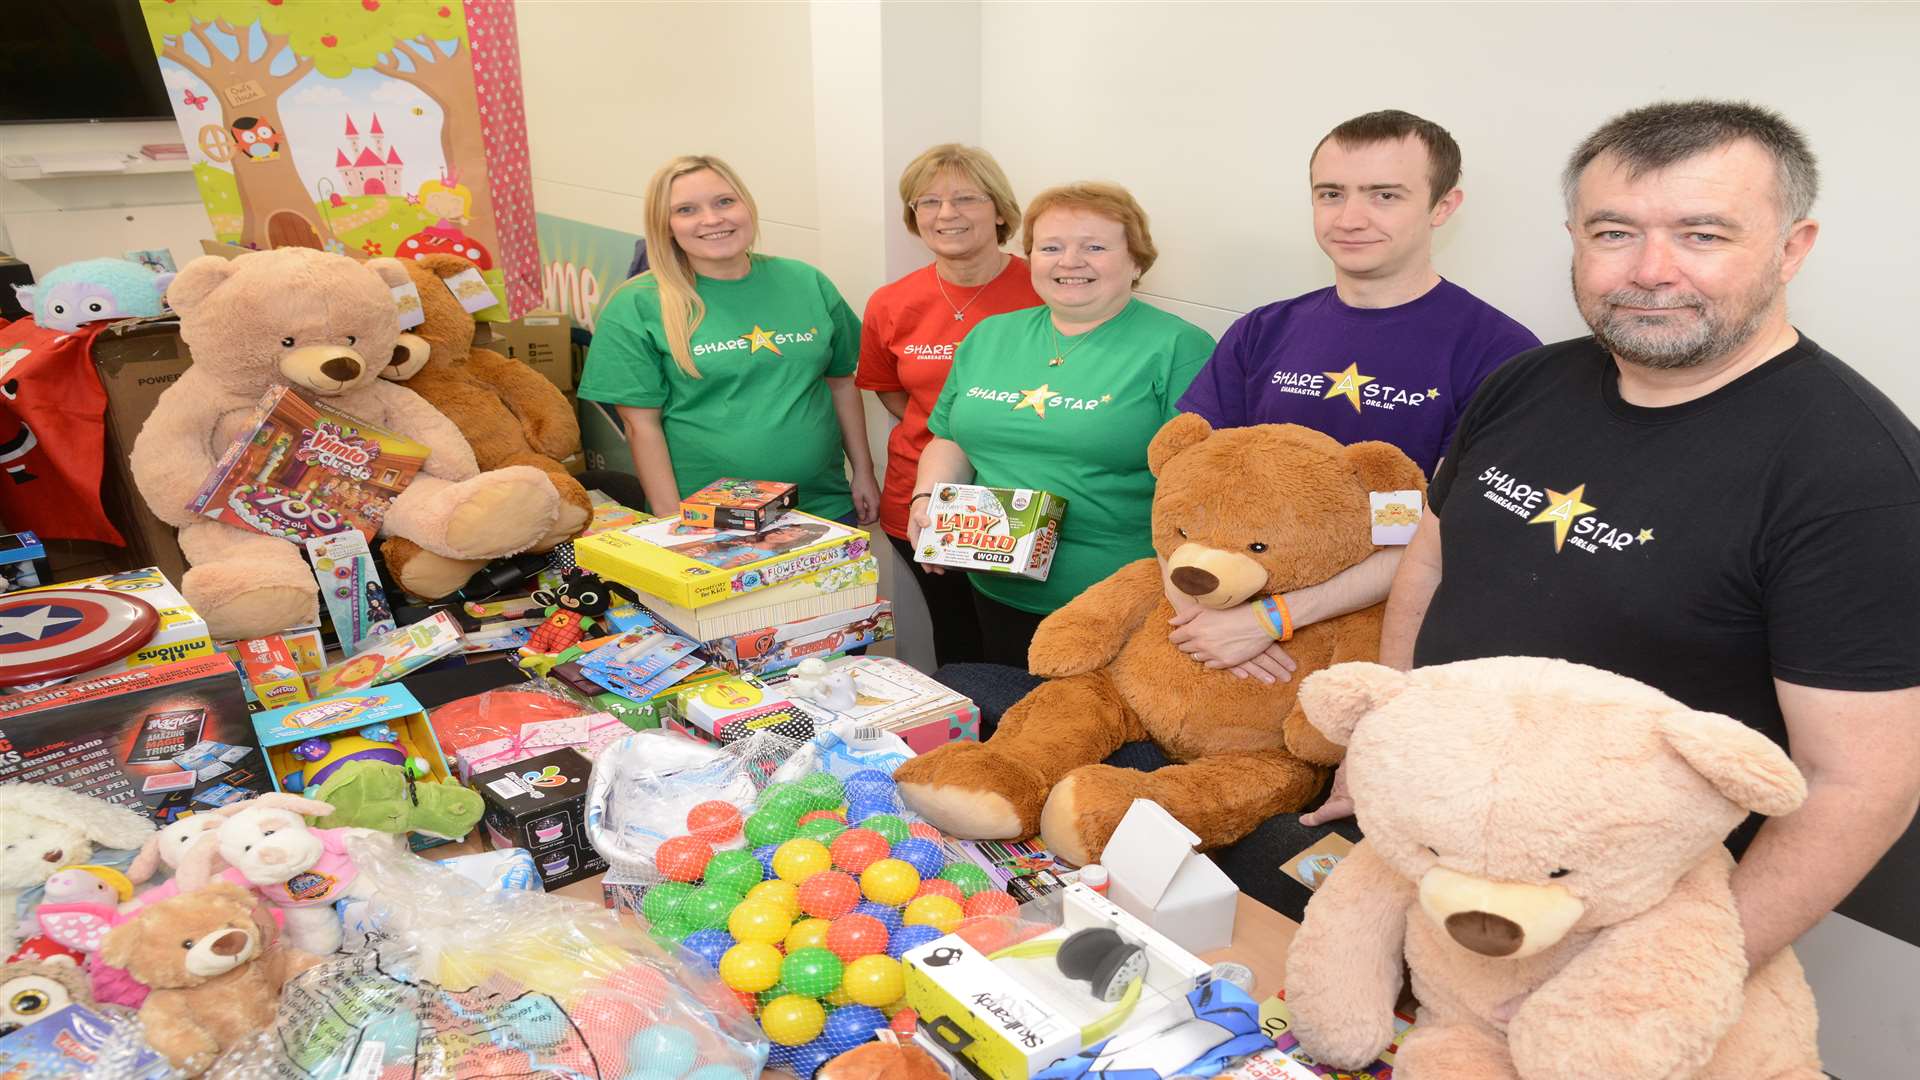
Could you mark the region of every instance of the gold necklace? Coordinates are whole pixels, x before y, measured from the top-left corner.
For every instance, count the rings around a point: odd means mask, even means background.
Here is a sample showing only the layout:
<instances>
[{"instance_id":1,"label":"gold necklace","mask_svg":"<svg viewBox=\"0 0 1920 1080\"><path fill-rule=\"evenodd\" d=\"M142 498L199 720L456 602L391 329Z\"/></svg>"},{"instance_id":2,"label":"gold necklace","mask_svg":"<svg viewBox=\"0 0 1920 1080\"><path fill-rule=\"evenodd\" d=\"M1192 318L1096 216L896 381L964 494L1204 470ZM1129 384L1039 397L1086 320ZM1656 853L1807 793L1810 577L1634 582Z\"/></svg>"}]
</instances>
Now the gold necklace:
<instances>
[{"instance_id":1,"label":"gold necklace","mask_svg":"<svg viewBox=\"0 0 1920 1080\"><path fill-rule=\"evenodd\" d=\"M1048 366L1060 366L1089 338L1095 334L1106 322L1074 338L1072 345L1062 351L1058 330L1049 316L1048 323L1053 342L1053 356L1048 362ZM1107 322L1112 322L1110 317Z\"/></svg>"}]
</instances>

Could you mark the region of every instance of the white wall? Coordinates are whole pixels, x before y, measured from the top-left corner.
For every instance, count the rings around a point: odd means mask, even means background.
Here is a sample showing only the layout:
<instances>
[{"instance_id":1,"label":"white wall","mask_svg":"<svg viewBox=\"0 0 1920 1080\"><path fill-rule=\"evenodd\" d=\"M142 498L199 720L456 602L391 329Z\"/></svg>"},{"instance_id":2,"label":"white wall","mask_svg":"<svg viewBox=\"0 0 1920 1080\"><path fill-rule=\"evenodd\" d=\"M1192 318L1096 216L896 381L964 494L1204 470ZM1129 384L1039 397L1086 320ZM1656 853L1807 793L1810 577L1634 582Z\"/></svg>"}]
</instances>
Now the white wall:
<instances>
[{"instance_id":1,"label":"white wall","mask_svg":"<svg viewBox=\"0 0 1920 1080\"><path fill-rule=\"evenodd\" d=\"M168 248L179 266L201 254L200 242L214 237L191 171L66 177L25 181L0 180L0 248L28 262L39 276L64 263L94 257L119 257L131 250ZM171 121L0 125L0 157L84 153L99 151L136 153L143 144L179 142L179 128Z\"/></svg>"}]
</instances>

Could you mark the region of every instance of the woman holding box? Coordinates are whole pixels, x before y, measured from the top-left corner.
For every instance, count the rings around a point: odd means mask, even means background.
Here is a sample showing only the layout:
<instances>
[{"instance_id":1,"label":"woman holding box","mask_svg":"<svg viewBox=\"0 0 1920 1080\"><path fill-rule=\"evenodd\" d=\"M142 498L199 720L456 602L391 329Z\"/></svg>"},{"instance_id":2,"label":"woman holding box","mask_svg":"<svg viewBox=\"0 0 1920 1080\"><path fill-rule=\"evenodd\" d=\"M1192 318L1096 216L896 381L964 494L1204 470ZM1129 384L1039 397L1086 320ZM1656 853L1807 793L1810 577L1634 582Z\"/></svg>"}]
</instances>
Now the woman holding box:
<instances>
[{"instance_id":1,"label":"woman holding box","mask_svg":"<svg viewBox=\"0 0 1920 1080\"><path fill-rule=\"evenodd\" d=\"M683 156L660 168L647 186L645 231L654 252L654 268L624 283L603 303L579 390L580 397L616 405L623 419L638 475L654 514L677 514L679 499L723 476L796 483L802 511L848 523L873 521L879 503L859 393L853 382L860 331L852 311L824 275L800 261L752 253L758 214L745 185L725 163L711 156Z\"/></svg>"},{"instance_id":2,"label":"woman holding box","mask_svg":"<svg viewBox=\"0 0 1920 1080\"><path fill-rule=\"evenodd\" d=\"M962 575L932 575L913 559L909 535L909 505L921 454L930 439L927 419L949 376L957 344L988 316L1039 306L1026 261L1001 250L1019 222L1020 210L1003 170L985 150L945 143L925 151L905 168L899 182L905 225L933 254L933 263L875 291L864 315L856 386L876 392L880 401L899 421L889 437L879 523L916 577L932 621L938 663L973 662L982 659L980 632L967 581Z\"/></svg>"},{"instance_id":3,"label":"woman holding box","mask_svg":"<svg viewBox=\"0 0 1920 1080\"><path fill-rule=\"evenodd\" d=\"M1129 561L1151 556L1150 523L1154 482L1146 463L1146 447L1159 428L1176 413L1175 403L1211 354L1214 342L1202 329L1135 298L1132 291L1156 258L1145 212L1123 187L1085 181L1044 191L1027 209L1022 229L1034 288L1046 306L986 319L959 345L951 375L928 419L933 438L922 453L911 503L912 540L929 525L925 502L937 484L952 482L1047 490L1068 500L1058 551L1046 582L986 573L970 575L988 661L1025 668L1028 643L1042 618Z\"/></svg>"}]
</instances>

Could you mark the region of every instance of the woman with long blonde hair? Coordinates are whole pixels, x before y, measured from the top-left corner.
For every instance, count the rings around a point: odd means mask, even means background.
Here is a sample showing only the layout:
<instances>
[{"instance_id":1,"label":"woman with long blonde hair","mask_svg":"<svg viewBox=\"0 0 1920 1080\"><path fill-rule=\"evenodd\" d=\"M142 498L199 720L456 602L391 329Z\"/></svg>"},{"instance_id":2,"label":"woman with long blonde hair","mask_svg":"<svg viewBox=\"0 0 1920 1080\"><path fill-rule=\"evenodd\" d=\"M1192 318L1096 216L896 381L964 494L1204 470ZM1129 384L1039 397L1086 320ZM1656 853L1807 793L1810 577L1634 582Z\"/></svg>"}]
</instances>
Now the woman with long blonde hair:
<instances>
[{"instance_id":1,"label":"woman with long blonde hair","mask_svg":"<svg viewBox=\"0 0 1920 1080\"><path fill-rule=\"evenodd\" d=\"M579 389L580 397L617 406L625 424L637 475L655 514L676 514L680 498L722 477L796 483L801 510L834 520L868 522L877 517L879 498L855 374L860 323L830 281L806 263L752 252L758 213L744 182L718 157L689 155L673 159L655 173L646 190L645 227L653 268L621 285L603 304Z\"/></svg>"}]
</instances>

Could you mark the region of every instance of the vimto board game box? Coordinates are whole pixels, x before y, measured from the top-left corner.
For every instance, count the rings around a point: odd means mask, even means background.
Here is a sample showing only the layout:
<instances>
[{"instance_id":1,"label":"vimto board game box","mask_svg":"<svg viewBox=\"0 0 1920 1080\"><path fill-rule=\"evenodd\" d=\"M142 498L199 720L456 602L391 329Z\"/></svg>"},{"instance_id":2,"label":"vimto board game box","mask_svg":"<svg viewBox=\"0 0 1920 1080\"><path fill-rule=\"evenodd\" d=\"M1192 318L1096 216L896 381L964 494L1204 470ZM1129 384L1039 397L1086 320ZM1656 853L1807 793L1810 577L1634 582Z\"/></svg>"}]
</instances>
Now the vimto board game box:
<instances>
[{"instance_id":1,"label":"vimto board game box","mask_svg":"<svg viewBox=\"0 0 1920 1080\"><path fill-rule=\"evenodd\" d=\"M921 533L914 558L923 564L973 571L1010 574L1038 581L1046 581L1058 543L1061 520L1066 510L1066 499L1045 491L942 483L932 491L928 511L930 526Z\"/></svg>"},{"instance_id":2,"label":"vimto board game box","mask_svg":"<svg viewBox=\"0 0 1920 1080\"><path fill-rule=\"evenodd\" d=\"M576 566L611 581L690 609L765 589L865 555L870 544L867 532L798 511L789 511L761 532L696 530L677 518L660 518L622 529L607 531L573 541Z\"/></svg>"},{"instance_id":3,"label":"vimto board game box","mask_svg":"<svg viewBox=\"0 0 1920 1080\"><path fill-rule=\"evenodd\" d=\"M699 529L759 532L796 504L797 488L791 483L722 478L684 498L680 503L681 518L684 523Z\"/></svg>"},{"instance_id":4,"label":"vimto board game box","mask_svg":"<svg viewBox=\"0 0 1920 1080\"><path fill-rule=\"evenodd\" d=\"M200 514L242 528L297 541L353 528L371 541L392 502L417 474L430 452L425 446L347 415L312 404L284 386L274 386L261 399L247 432L226 451L187 508Z\"/></svg>"}]
</instances>

